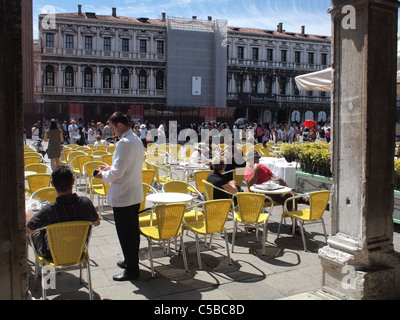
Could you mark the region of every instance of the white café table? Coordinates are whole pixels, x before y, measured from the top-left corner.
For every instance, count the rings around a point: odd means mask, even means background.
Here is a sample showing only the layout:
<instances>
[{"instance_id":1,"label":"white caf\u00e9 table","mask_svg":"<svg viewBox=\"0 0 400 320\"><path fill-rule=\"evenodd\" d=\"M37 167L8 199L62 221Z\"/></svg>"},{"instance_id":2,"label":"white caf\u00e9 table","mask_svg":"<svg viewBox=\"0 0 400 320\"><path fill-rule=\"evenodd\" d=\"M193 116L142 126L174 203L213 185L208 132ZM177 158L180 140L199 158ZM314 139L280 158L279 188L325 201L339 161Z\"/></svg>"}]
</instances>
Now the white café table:
<instances>
[{"instance_id":1,"label":"white caf\u00e9 table","mask_svg":"<svg viewBox=\"0 0 400 320\"><path fill-rule=\"evenodd\" d=\"M268 190L267 188L263 187L258 187L258 185L254 185L250 187L250 191L257 193L260 193L268 195L276 195L288 193L293 193L293 189L289 187L283 186L279 187L278 189Z\"/></svg>"},{"instance_id":2,"label":"white caf\u00e9 table","mask_svg":"<svg viewBox=\"0 0 400 320\"><path fill-rule=\"evenodd\" d=\"M29 176L37 174L35 171L24 171L24 174L25 178Z\"/></svg>"},{"instance_id":3,"label":"white caf\u00e9 table","mask_svg":"<svg viewBox=\"0 0 400 320\"><path fill-rule=\"evenodd\" d=\"M183 171L183 176L185 181L187 182L191 173L191 172L198 171L205 171L210 170L210 166L209 165L201 164L193 164L180 162L176 169L177 170Z\"/></svg>"},{"instance_id":4,"label":"white caf\u00e9 table","mask_svg":"<svg viewBox=\"0 0 400 320\"><path fill-rule=\"evenodd\" d=\"M146 200L147 200L157 205L160 205L172 203L187 203L192 201L194 197L188 194L169 192L165 192L167 193L155 193L147 196Z\"/></svg>"},{"instance_id":5,"label":"white caf\u00e9 table","mask_svg":"<svg viewBox=\"0 0 400 320\"><path fill-rule=\"evenodd\" d=\"M289 163L283 158L262 157L259 161L260 164L264 165L276 176L284 180L290 187L294 189L296 185L296 162Z\"/></svg>"}]
</instances>

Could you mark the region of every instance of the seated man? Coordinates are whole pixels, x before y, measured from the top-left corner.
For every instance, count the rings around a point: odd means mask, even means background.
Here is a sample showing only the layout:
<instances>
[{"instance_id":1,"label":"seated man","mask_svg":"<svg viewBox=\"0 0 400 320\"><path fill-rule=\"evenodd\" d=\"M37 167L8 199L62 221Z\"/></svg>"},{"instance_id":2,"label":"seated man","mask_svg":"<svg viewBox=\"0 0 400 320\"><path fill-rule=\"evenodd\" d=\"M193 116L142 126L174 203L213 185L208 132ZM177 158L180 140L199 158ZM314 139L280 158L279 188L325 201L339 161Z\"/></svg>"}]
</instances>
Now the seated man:
<instances>
[{"instance_id":1,"label":"seated man","mask_svg":"<svg viewBox=\"0 0 400 320\"><path fill-rule=\"evenodd\" d=\"M58 196L54 203L49 203L35 214L32 210L28 209L26 215L27 226L26 227L27 233L31 233L40 228L57 223L73 221L88 221L93 222L96 227L100 224L100 219L98 214L90 199L86 197L81 197L72 192L74 183L73 173L68 166L63 165L56 168L52 173L52 179L51 183L56 190ZM51 259L50 250L48 246L46 234L44 230L41 232L35 232L33 239L35 246L39 253L43 255L46 259Z\"/></svg>"},{"instance_id":2,"label":"seated man","mask_svg":"<svg viewBox=\"0 0 400 320\"><path fill-rule=\"evenodd\" d=\"M232 195L231 197L230 194L236 194L238 191L236 184L234 180L229 180L228 175L224 175L225 170L226 166L226 161L224 157L219 156L215 156L212 161L212 168L214 171L213 173L209 174L206 181L210 183L219 188L226 190L226 192L216 189L214 189L214 200L221 199L232 199Z\"/></svg>"},{"instance_id":3,"label":"seated man","mask_svg":"<svg viewBox=\"0 0 400 320\"><path fill-rule=\"evenodd\" d=\"M249 164L245 170L245 178L247 182L248 188L255 184L261 184L268 181L273 180L280 185L284 186L288 186L286 182L282 179L274 175L265 165L259 164L259 159L262 157L255 151L248 156L248 160ZM298 195L294 193L284 193L286 194L274 195L267 195L273 200L279 204L283 205L286 199L293 196ZM304 197L297 199L297 203L303 203L308 204L308 198L304 196ZM293 210L292 201L289 201L287 207L289 211ZM297 204L296 202L294 210L297 210ZM299 230L297 226L295 231Z\"/></svg>"},{"instance_id":4,"label":"seated man","mask_svg":"<svg viewBox=\"0 0 400 320\"><path fill-rule=\"evenodd\" d=\"M209 155L209 150L207 146L203 143L199 143L195 148L195 149L191 155L190 160L190 164L195 164L193 165L201 164L205 164L209 165L212 163L211 162L208 157Z\"/></svg>"}]
</instances>

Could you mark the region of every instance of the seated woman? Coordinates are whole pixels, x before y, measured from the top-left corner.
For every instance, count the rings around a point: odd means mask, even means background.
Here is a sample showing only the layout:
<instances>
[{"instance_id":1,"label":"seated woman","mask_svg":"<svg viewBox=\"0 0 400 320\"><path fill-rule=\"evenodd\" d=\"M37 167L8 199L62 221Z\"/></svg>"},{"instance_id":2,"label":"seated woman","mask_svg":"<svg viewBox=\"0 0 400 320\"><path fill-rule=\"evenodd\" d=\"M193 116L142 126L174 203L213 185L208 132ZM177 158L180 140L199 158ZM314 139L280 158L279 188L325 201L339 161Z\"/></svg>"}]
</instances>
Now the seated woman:
<instances>
[{"instance_id":1,"label":"seated woman","mask_svg":"<svg viewBox=\"0 0 400 320\"><path fill-rule=\"evenodd\" d=\"M235 183L235 180L229 180L229 176L224 174L226 167L226 161L224 157L220 156L216 156L212 159L212 163L211 165L214 172L209 174L206 181L212 184L217 187L225 190L226 192L216 189L214 189L214 200L221 199L230 199L233 197L229 194L237 194L238 190Z\"/></svg>"}]
</instances>

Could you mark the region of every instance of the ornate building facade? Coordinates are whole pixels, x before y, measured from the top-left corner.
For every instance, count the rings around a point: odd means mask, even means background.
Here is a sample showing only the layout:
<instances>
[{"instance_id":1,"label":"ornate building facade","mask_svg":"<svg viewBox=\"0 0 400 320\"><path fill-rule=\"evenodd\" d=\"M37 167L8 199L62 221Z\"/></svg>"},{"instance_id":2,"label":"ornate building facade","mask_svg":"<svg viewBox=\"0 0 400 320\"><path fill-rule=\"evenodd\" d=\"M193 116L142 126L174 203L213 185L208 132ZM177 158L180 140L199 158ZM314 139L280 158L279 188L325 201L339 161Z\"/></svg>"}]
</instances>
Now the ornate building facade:
<instances>
[{"instance_id":1,"label":"ornate building facade","mask_svg":"<svg viewBox=\"0 0 400 320\"><path fill-rule=\"evenodd\" d=\"M115 110L129 111L131 119L149 120L172 119L180 121L184 124L209 120L233 122L234 118L245 117L258 122L298 122L309 118L325 122L330 122L330 94L298 92L294 80L295 76L326 68L331 64L330 38L305 34L305 27L298 33L286 32L280 23L275 31L232 27L227 26L224 33L219 33L215 51L209 50L206 55L219 55L219 61L214 61L194 60L193 64L198 64L198 74L204 69L204 64L216 66L213 79L202 78L201 87L214 82L216 90L225 90L226 96L216 105L207 100L202 106L198 97L193 94L193 103L186 99L185 106L170 105L167 101L177 101L168 96L168 75L174 72L171 61L178 53L183 60L193 55L193 50L170 51L168 37L171 32L168 26L169 17L163 12L160 19L118 17L116 8L107 16L82 11L79 5L76 13L55 14L53 24L46 24L46 15L39 15L39 39L34 41L35 106L27 111L28 118L41 116L67 119L72 118L97 119L103 122ZM211 17L203 21L193 17L184 21L187 26L193 24L215 30L216 26L223 25L220 20L213 21ZM174 57L168 57L168 52L174 52ZM195 66L191 72L197 77Z\"/></svg>"}]
</instances>

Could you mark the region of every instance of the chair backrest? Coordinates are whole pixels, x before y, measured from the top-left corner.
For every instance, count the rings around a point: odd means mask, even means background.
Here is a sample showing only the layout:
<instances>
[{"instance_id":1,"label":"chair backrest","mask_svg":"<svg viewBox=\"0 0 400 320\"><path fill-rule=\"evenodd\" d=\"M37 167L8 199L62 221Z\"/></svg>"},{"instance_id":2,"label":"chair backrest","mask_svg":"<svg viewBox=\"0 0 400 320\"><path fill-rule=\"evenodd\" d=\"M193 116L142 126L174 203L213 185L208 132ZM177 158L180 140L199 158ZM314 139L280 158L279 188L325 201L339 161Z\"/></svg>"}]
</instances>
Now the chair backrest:
<instances>
[{"instance_id":1,"label":"chair backrest","mask_svg":"<svg viewBox=\"0 0 400 320\"><path fill-rule=\"evenodd\" d=\"M83 166L87 163L93 160L92 156L79 156L75 158L77 160L78 166L80 173L83 173Z\"/></svg>"},{"instance_id":2,"label":"chair backrest","mask_svg":"<svg viewBox=\"0 0 400 320\"><path fill-rule=\"evenodd\" d=\"M85 151L90 149L90 147L86 146L80 146L74 150L79 151Z\"/></svg>"},{"instance_id":3,"label":"chair backrest","mask_svg":"<svg viewBox=\"0 0 400 320\"><path fill-rule=\"evenodd\" d=\"M174 180L172 180L165 183L162 188L163 192L173 192L182 193L186 194L188 191L188 184L184 181Z\"/></svg>"},{"instance_id":4,"label":"chair backrest","mask_svg":"<svg viewBox=\"0 0 400 320\"><path fill-rule=\"evenodd\" d=\"M261 194L246 192L239 192L236 194L238 206L238 213L241 218L244 222L253 223L257 222L260 214L262 211L265 199L265 195Z\"/></svg>"},{"instance_id":5,"label":"chair backrest","mask_svg":"<svg viewBox=\"0 0 400 320\"><path fill-rule=\"evenodd\" d=\"M96 149L99 151L106 151L108 146L106 145L98 145Z\"/></svg>"},{"instance_id":6,"label":"chair backrest","mask_svg":"<svg viewBox=\"0 0 400 320\"><path fill-rule=\"evenodd\" d=\"M150 188L148 184L142 182L143 192L143 201L140 203L140 207L139 211L141 211L145 209L147 194Z\"/></svg>"},{"instance_id":7,"label":"chair backrest","mask_svg":"<svg viewBox=\"0 0 400 320\"><path fill-rule=\"evenodd\" d=\"M85 152L81 151L72 151L68 154L67 158L67 162L69 163L73 160L72 159L78 156L87 156L87 154Z\"/></svg>"},{"instance_id":8,"label":"chair backrest","mask_svg":"<svg viewBox=\"0 0 400 320\"><path fill-rule=\"evenodd\" d=\"M241 169L243 170L239 169L235 169L233 172L233 181L234 179L237 186L241 186L243 182L244 178L244 168Z\"/></svg>"},{"instance_id":9,"label":"chair backrest","mask_svg":"<svg viewBox=\"0 0 400 320\"><path fill-rule=\"evenodd\" d=\"M159 205L156 207L156 211L158 230L160 239L168 239L173 238L178 236L184 214L186 207L186 203L172 203L174 204Z\"/></svg>"},{"instance_id":10,"label":"chair backrest","mask_svg":"<svg viewBox=\"0 0 400 320\"><path fill-rule=\"evenodd\" d=\"M33 163L25 166L24 169L26 171L30 171L38 173L47 173L48 169L50 172L51 170L46 164L40 163Z\"/></svg>"},{"instance_id":11,"label":"chair backrest","mask_svg":"<svg viewBox=\"0 0 400 320\"><path fill-rule=\"evenodd\" d=\"M106 150L108 152L112 154L113 153L114 153L116 146L114 145L110 145L112 146L108 146Z\"/></svg>"},{"instance_id":12,"label":"chair backrest","mask_svg":"<svg viewBox=\"0 0 400 320\"><path fill-rule=\"evenodd\" d=\"M111 154L109 153L105 150L99 150L99 149L95 151L92 154L92 156L101 156L107 155Z\"/></svg>"},{"instance_id":13,"label":"chair backrest","mask_svg":"<svg viewBox=\"0 0 400 320\"><path fill-rule=\"evenodd\" d=\"M156 181L157 182L161 181L160 180L159 174L159 170L158 166L157 166L146 160L145 159L146 165L148 170L153 170L155 171L155 175L154 178Z\"/></svg>"},{"instance_id":14,"label":"chair backrest","mask_svg":"<svg viewBox=\"0 0 400 320\"><path fill-rule=\"evenodd\" d=\"M315 191L317 192L312 192L310 195L310 219L313 220L321 219L322 216L326 209L328 202L330 198L330 191Z\"/></svg>"},{"instance_id":15,"label":"chair backrest","mask_svg":"<svg viewBox=\"0 0 400 320\"><path fill-rule=\"evenodd\" d=\"M214 199L214 196L213 185L205 180L202 180L202 182L204 186L206 200L209 201Z\"/></svg>"},{"instance_id":16,"label":"chair backrest","mask_svg":"<svg viewBox=\"0 0 400 320\"><path fill-rule=\"evenodd\" d=\"M34 151L30 151L28 152L24 152L24 157L35 157L42 158L42 156L38 153Z\"/></svg>"},{"instance_id":17,"label":"chair backrest","mask_svg":"<svg viewBox=\"0 0 400 320\"><path fill-rule=\"evenodd\" d=\"M39 189L32 194L31 199L36 199L40 201L42 201L55 202L55 201L57 197L58 196L55 188L53 187L45 187L47 188L43 188Z\"/></svg>"},{"instance_id":18,"label":"chair backrest","mask_svg":"<svg viewBox=\"0 0 400 320\"><path fill-rule=\"evenodd\" d=\"M84 150L84 152L88 155L93 155L91 154L95 151L93 150L89 148L89 149Z\"/></svg>"},{"instance_id":19,"label":"chair backrest","mask_svg":"<svg viewBox=\"0 0 400 320\"><path fill-rule=\"evenodd\" d=\"M207 179L208 175L212 173L214 171L209 170L205 170L203 171L195 171L194 174L195 186L197 190L201 193L204 193L205 191L205 187L203 181Z\"/></svg>"},{"instance_id":20,"label":"chair backrest","mask_svg":"<svg viewBox=\"0 0 400 320\"><path fill-rule=\"evenodd\" d=\"M88 182L91 181L92 177L92 174L95 169L99 169L97 168L101 165L106 165L104 162L100 161L90 161L84 164L82 173L87 176ZM100 184L102 180L103 179L96 179L98 178L94 179L93 183L98 184Z\"/></svg>"},{"instance_id":21,"label":"chair backrest","mask_svg":"<svg viewBox=\"0 0 400 320\"><path fill-rule=\"evenodd\" d=\"M221 232L223 229L227 218L230 211L232 207L232 200L226 199L221 199L217 200L204 201L204 211L206 227L206 233L212 233Z\"/></svg>"},{"instance_id":22,"label":"chair backrest","mask_svg":"<svg viewBox=\"0 0 400 320\"><path fill-rule=\"evenodd\" d=\"M27 177L27 180L29 189L29 193L32 194L39 189L47 187L50 187L51 178L51 174L35 174Z\"/></svg>"},{"instance_id":23,"label":"chair backrest","mask_svg":"<svg viewBox=\"0 0 400 320\"><path fill-rule=\"evenodd\" d=\"M156 171L154 170L147 169L142 171L142 182L147 184L152 185L154 180Z\"/></svg>"},{"instance_id":24,"label":"chair backrest","mask_svg":"<svg viewBox=\"0 0 400 320\"><path fill-rule=\"evenodd\" d=\"M24 157L24 164L25 166L29 164L36 163L40 163L42 159L40 157L32 156L27 156L29 157Z\"/></svg>"},{"instance_id":25,"label":"chair backrest","mask_svg":"<svg viewBox=\"0 0 400 320\"><path fill-rule=\"evenodd\" d=\"M69 144L68 147L72 150L74 150L78 148L80 146L76 144Z\"/></svg>"},{"instance_id":26,"label":"chair backrest","mask_svg":"<svg viewBox=\"0 0 400 320\"><path fill-rule=\"evenodd\" d=\"M82 258L82 255L86 246L85 245L90 237L89 231L91 230L91 223L86 221L77 221L73 222L67 222L48 225L46 229L50 250L55 266L63 266L74 265L80 263Z\"/></svg>"},{"instance_id":27,"label":"chair backrest","mask_svg":"<svg viewBox=\"0 0 400 320\"><path fill-rule=\"evenodd\" d=\"M106 164L110 166L112 165L113 155L109 154L107 155L105 155L101 157L101 160L106 163Z\"/></svg>"}]
</instances>

